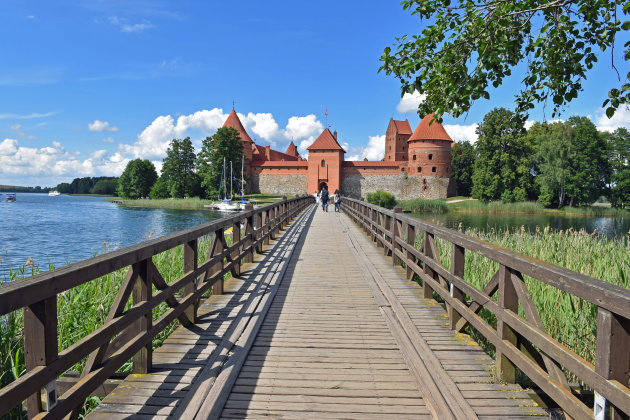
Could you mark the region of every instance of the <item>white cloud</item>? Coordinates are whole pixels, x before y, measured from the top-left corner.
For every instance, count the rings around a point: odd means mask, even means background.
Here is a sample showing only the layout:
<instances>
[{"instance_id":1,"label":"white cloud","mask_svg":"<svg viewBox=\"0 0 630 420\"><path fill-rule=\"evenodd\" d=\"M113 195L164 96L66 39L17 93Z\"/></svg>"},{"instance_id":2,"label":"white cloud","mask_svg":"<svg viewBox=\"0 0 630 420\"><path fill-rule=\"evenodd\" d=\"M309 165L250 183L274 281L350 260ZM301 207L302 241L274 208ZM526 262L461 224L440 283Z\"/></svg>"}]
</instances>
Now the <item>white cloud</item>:
<instances>
[{"instance_id":1,"label":"white cloud","mask_svg":"<svg viewBox=\"0 0 630 420\"><path fill-rule=\"evenodd\" d=\"M255 134L261 138L272 142L273 147L273 140L281 135L278 124L271 113L248 113L246 117L242 117L239 115L243 124L250 135Z\"/></svg>"},{"instance_id":2,"label":"white cloud","mask_svg":"<svg viewBox=\"0 0 630 420\"><path fill-rule=\"evenodd\" d=\"M363 147L363 146L351 148L350 152L353 154L348 156L347 155L346 160L355 161L362 160L366 158L370 161L380 161L384 157L385 147L385 135L378 135L374 136L368 136L369 140L367 146Z\"/></svg>"},{"instance_id":3,"label":"white cloud","mask_svg":"<svg viewBox=\"0 0 630 420\"><path fill-rule=\"evenodd\" d=\"M108 138L103 139L103 142L112 144L116 141L111 137L106 137Z\"/></svg>"},{"instance_id":4,"label":"white cloud","mask_svg":"<svg viewBox=\"0 0 630 420\"><path fill-rule=\"evenodd\" d=\"M13 114L0 114L0 119L26 119L43 118L55 115L57 113L53 112L48 112L50 113L33 113L25 115Z\"/></svg>"},{"instance_id":5,"label":"white cloud","mask_svg":"<svg viewBox=\"0 0 630 420\"><path fill-rule=\"evenodd\" d=\"M13 124L8 127L12 130L19 130L23 127L22 126L21 124Z\"/></svg>"},{"instance_id":6,"label":"white cloud","mask_svg":"<svg viewBox=\"0 0 630 420\"><path fill-rule=\"evenodd\" d=\"M454 141L459 142L464 141L468 141L474 144L478 138L475 132L478 124L464 125L456 125L458 124L451 125L445 124L444 128L449 135Z\"/></svg>"},{"instance_id":7,"label":"white cloud","mask_svg":"<svg viewBox=\"0 0 630 420\"><path fill-rule=\"evenodd\" d=\"M310 114L303 117L294 116L290 117L287 125L284 131L284 134L287 139L299 139L319 135L324 129L323 125L316 118L315 114Z\"/></svg>"},{"instance_id":8,"label":"white cloud","mask_svg":"<svg viewBox=\"0 0 630 420\"><path fill-rule=\"evenodd\" d=\"M90 131L101 132L117 132L118 128L114 126L110 126L108 121L104 121L96 120L92 123L88 123L88 127Z\"/></svg>"},{"instance_id":9,"label":"white cloud","mask_svg":"<svg viewBox=\"0 0 630 420\"><path fill-rule=\"evenodd\" d=\"M596 123L598 130L603 131L612 132L621 127L628 129L630 129L630 109L627 107L621 108L616 111L612 118L609 119L604 113L597 119Z\"/></svg>"},{"instance_id":10,"label":"white cloud","mask_svg":"<svg viewBox=\"0 0 630 420\"><path fill-rule=\"evenodd\" d=\"M416 111L420 103L423 102L426 97L426 94L421 94L416 91L412 94L406 93L404 94L396 108L398 112L403 113L407 112Z\"/></svg>"},{"instance_id":11,"label":"white cloud","mask_svg":"<svg viewBox=\"0 0 630 420\"><path fill-rule=\"evenodd\" d=\"M155 25L148 21L144 20L140 23L129 23L127 19L114 16L108 18L111 24L120 28L122 32L129 33L141 32L147 29L155 28Z\"/></svg>"},{"instance_id":12,"label":"white cloud","mask_svg":"<svg viewBox=\"0 0 630 420\"><path fill-rule=\"evenodd\" d=\"M66 182L72 178L86 176L120 176L129 160L118 153L110 156L105 150L99 150L93 153L89 157L82 159L80 153L76 152L69 153L59 141L52 142L52 146L37 148L20 146L17 140L11 139L6 139L0 143L0 178L16 185L28 185L35 182L40 183L42 178L51 186L59 182Z\"/></svg>"}]
</instances>

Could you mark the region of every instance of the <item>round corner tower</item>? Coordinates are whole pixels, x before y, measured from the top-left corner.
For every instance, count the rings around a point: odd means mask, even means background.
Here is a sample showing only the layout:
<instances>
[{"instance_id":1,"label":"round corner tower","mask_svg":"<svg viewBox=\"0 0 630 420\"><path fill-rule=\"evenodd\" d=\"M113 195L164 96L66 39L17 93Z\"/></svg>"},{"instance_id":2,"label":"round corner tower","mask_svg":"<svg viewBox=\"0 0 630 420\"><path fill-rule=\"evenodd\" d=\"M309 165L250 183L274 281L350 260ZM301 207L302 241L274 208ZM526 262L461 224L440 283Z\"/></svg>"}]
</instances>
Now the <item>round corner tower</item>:
<instances>
[{"instance_id":1,"label":"round corner tower","mask_svg":"<svg viewBox=\"0 0 630 420\"><path fill-rule=\"evenodd\" d=\"M453 141L438 120L431 122L435 114L429 114L422 119L413 133L407 141L408 145L408 175L413 176L451 176L451 149Z\"/></svg>"}]
</instances>

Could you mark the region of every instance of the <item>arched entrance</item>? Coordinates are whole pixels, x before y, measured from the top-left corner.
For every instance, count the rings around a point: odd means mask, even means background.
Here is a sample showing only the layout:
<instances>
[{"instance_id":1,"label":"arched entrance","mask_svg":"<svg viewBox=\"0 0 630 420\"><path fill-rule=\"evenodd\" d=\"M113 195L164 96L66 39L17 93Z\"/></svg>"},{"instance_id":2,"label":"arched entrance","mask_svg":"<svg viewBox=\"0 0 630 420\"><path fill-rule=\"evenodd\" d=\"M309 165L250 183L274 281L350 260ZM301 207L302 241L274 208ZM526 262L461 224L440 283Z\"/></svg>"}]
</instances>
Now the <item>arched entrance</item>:
<instances>
[{"instance_id":1,"label":"arched entrance","mask_svg":"<svg viewBox=\"0 0 630 420\"><path fill-rule=\"evenodd\" d=\"M319 191L323 190L324 187L327 187L327 183L325 182L320 182L319 187Z\"/></svg>"}]
</instances>

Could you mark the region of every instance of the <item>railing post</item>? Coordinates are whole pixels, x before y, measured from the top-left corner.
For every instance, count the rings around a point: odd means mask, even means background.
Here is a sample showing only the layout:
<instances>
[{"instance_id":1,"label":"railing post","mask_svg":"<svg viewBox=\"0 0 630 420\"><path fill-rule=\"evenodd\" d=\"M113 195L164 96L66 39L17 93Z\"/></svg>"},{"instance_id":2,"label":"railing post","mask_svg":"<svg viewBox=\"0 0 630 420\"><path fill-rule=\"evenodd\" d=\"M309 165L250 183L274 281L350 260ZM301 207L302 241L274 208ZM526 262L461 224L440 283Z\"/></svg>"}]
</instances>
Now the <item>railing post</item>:
<instances>
[{"instance_id":1,"label":"railing post","mask_svg":"<svg viewBox=\"0 0 630 420\"><path fill-rule=\"evenodd\" d=\"M288 212L287 197L283 195L282 199L283 201L281 209L281 218L280 229L284 229L286 227L287 221L287 210Z\"/></svg>"},{"instance_id":2,"label":"railing post","mask_svg":"<svg viewBox=\"0 0 630 420\"><path fill-rule=\"evenodd\" d=\"M58 357L57 318L57 297L56 295L24 308L24 342L25 362L27 371L30 371L39 366L46 366L55 361ZM56 404L57 400L56 389L50 389L49 391L47 386L46 399L48 407L42 407L41 391L32 395L27 399L28 411L28 417L32 418L45 409L49 409Z\"/></svg>"},{"instance_id":3,"label":"railing post","mask_svg":"<svg viewBox=\"0 0 630 420\"><path fill-rule=\"evenodd\" d=\"M629 380L630 352L630 320L624 318L605 309L599 307L597 315L596 372L605 378L611 380L615 380L626 386ZM597 418L598 410L605 412L606 401L596 393L594 418ZM628 416L616 407L611 406L610 420L628 419Z\"/></svg>"},{"instance_id":4,"label":"railing post","mask_svg":"<svg viewBox=\"0 0 630 420\"><path fill-rule=\"evenodd\" d=\"M433 246L434 236L433 234L425 231L423 248L425 256L430 259L436 259L437 255L434 254L434 250ZM422 288L423 292L423 298L428 299L433 299L433 287L428 284L428 282L423 279L423 284ZM424 266L423 271L428 277L435 278L435 273L425 262Z\"/></svg>"},{"instance_id":5,"label":"railing post","mask_svg":"<svg viewBox=\"0 0 630 420\"><path fill-rule=\"evenodd\" d=\"M254 224L254 217L253 213L246 218L245 235L247 239L244 246L249 249L246 253L244 259L245 263L252 263L254 260L254 250L252 246L255 238L253 234L254 232L253 226ZM253 211L253 204L245 204L245 211Z\"/></svg>"},{"instance_id":6,"label":"railing post","mask_svg":"<svg viewBox=\"0 0 630 420\"><path fill-rule=\"evenodd\" d=\"M255 220L257 228L256 229L255 240L258 241L260 235L261 238L264 233L263 226L263 216L264 212L258 212L256 213ZM256 246L255 251L259 254L263 253L262 252L262 243L258 243Z\"/></svg>"},{"instance_id":7,"label":"railing post","mask_svg":"<svg viewBox=\"0 0 630 420\"><path fill-rule=\"evenodd\" d=\"M465 267L465 248L455 244L452 244L451 263L451 273L454 275L464 279ZM448 305L448 314L450 321L450 325L451 329L455 329L457 323L461 317L459 313L453 309L452 305ZM463 292L451 282L450 285L450 293L451 297L459 301L463 302Z\"/></svg>"},{"instance_id":8,"label":"railing post","mask_svg":"<svg viewBox=\"0 0 630 420\"><path fill-rule=\"evenodd\" d=\"M269 226L267 226L270 222L270 210L268 209L263 212L263 225L264 227L263 231L263 235L266 235L270 230ZM264 240L263 243L265 245L269 245L270 243L270 235L267 235Z\"/></svg>"},{"instance_id":9,"label":"railing post","mask_svg":"<svg viewBox=\"0 0 630 420\"><path fill-rule=\"evenodd\" d=\"M241 265L239 256L242 248L242 244L241 244L232 252L231 257L233 260L237 260L233 266L231 270L232 276L236 277L240 276ZM241 242L241 223L239 219L233 223L232 230L232 247L240 242Z\"/></svg>"},{"instance_id":10,"label":"railing post","mask_svg":"<svg viewBox=\"0 0 630 420\"><path fill-rule=\"evenodd\" d=\"M138 277L134 286L132 295L134 305L147 301L152 297L152 286L148 274L148 261L144 260L134 264L134 271L138 272ZM152 365L152 343L149 341L140 351L133 356L132 373L145 374L150 372ZM146 333L152 326L152 311L147 312L144 316L135 322L134 326L136 333Z\"/></svg>"},{"instance_id":11,"label":"railing post","mask_svg":"<svg viewBox=\"0 0 630 420\"><path fill-rule=\"evenodd\" d=\"M402 229L400 225L402 223L397 219L396 214L402 214L402 208L398 205L393 208L393 216L391 220L392 247L392 265L396 266L400 265L401 261L399 257L396 256L396 251L397 247L396 238L401 236L401 231Z\"/></svg>"},{"instance_id":12,"label":"railing post","mask_svg":"<svg viewBox=\"0 0 630 420\"><path fill-rule=\"evenodd\" d=\"M196 270L198 266L197 262L198 260L198 243L197 238L184 244L184 272L188 272ZM199 300L196 300L193 304L188 307L185 311L186 316L191 323L195 322L197 316L197 312L199 304ZM193 293L197 290L197 277L194 280L183 288L185 296L186 295Z\"/></svg>"},{"instance_id":13,"label":"railing post","mask_svg":"<svg viewBox=\"0 0 630 420\"><path fill-rule=\"evenodd\" d=\"M407 237L406 241L409 246L415 247L415 238L416 240L415 226L411 225L412 224L407 224ZM412 279L414 273L408 262L413 260L415 263L415 258L411 252L408 249L405 254L406 254L406 276L408 280Z\"/></svg>"},{"instance_id":14,"label":"railing post","mask_svg":"<svg viewBox=\"0 0 630 420\"><path fill-rule=\"evenodd\" d=\"M504 310L509 310L518 315L518 296L515 287L511 280L511 275L507 266L501 265L499 270L499 287L498 294L499 306ZM515 383L516 379L516 367L497 347L496 356L497 375L504 381L508 383ZM500 340L509 342L515 346L517 345L517 338L515 332L499 318L497 320L497 332Z\"/></svg>"},{"instance_id":15,"label":"railing post","mask_svg":"<svg viewBox=\"0 0 630 420\"><path fill-rule=\"evenodd\" d=\"M370 208L369 209L369 218L371 222L368 229L366 226L366 232L371 235L371 238L373 242L377 242L377 247L380 243L377 241L376 234L376 228L375 228L378 224L378 215L376 211Z\"/></svg>"},{"instance_id":16,"label":"railing post","mask_svg":"<svg viewBox=\"0 0 630 420\"><path fill-rule=\"evenodd\" d=\"M209 258L212 258L218 255L222 255L225 249L225 234L223 228L222 228L215 232L212 248L209 254ZM224 267L224 263L225 257L221 257L219 261L211 267L208 273L210 278L216 274L223 271ZM221 278L216 281L213 285L212 290L213 295L223 295L224 286L224 275L221 275Z\"/></svg>"}]
</instances>

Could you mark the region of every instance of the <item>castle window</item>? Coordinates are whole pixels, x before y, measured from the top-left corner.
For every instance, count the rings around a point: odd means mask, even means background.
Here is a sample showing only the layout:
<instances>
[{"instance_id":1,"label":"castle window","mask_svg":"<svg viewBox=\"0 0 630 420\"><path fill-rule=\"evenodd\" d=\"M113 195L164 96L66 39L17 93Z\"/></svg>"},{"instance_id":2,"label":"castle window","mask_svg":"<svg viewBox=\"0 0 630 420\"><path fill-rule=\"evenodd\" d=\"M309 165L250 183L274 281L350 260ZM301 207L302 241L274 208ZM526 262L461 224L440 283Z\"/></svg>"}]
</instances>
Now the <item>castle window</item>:
<instances>
[{"instance_id":1,"label":"castle window","mask_svg":"<svg viewBox=\"0 0 630 420\"><path fill-rule=\"evenodd\" d=\"M321 167L325 167L325 160L322 160L321 165Z\"/></svg>"},{"instance_id":2,"label":"castle window","mask_svg":"<svg viewBox=\"0 0 630 420\"><path fill-rule=\"evenodd\" d=\"M432 160L433 156L432 154L429 154L428 157L429 160Z\"/></svg>"},{"instance_id":3,"label":"castle window","mask_svg":"<svg viewBox=\"0 0 630 420\"><path fill-rule=\"evenodd\" d=\"M436 167L432 167L432 172L436 172Z\"/></svg>"},{"instance_id":4,"label":"castle window","mask_svg":"<svg viewBox=\"0 0 630 420\"><path fill-rule=\"evenodd\" d=\"M416 156L414 153L413 158L414 162L416 160Z\"/></svg>"},{"instance_id":5,"label":"castle window","mask_svg":"<svg viewBox=\"0 0 630 420\"><path fill-rule=\"evenodd\" d=\"M391 150L391 144L389 147L389 150Z\"/></svg>"},{"instance_id":6,"label":"castle window","mask_svg":"<svg viewBox=\"0 0 630 420\"><path fill-rule=\"evenodd\" d=\"M422 168L420 167L418 167L417 170L418 173L421 173L422 172Z\"/></svg>"}]
</instances>

